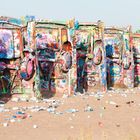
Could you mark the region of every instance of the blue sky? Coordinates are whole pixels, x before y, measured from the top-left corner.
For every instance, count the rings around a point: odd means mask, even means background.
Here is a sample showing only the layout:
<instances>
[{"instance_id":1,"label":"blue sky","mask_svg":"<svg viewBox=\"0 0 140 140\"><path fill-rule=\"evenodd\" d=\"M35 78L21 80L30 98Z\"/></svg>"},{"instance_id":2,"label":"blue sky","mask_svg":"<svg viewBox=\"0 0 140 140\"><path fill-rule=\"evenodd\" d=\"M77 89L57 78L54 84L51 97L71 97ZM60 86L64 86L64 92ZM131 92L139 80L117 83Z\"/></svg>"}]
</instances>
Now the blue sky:
<instances>
[{"instance_id":1,"label":"blue sky","mask_svg":"<svg viewBox=\"0 0 140 140\"><path fill-rule=\"evenodd\" d=\"M100 20L104 21L107 26L117 25L118 26L123 26L132 25L134 30L135 29L140 29L140 0L68 0L21 0L0 0L0 15L5 16L20 17L26 15L34 15L38 18L54 19L59 20L67 20L74 17L80 21L86 21L97 22L95 21Z\"/></svg>"}]
</instances>

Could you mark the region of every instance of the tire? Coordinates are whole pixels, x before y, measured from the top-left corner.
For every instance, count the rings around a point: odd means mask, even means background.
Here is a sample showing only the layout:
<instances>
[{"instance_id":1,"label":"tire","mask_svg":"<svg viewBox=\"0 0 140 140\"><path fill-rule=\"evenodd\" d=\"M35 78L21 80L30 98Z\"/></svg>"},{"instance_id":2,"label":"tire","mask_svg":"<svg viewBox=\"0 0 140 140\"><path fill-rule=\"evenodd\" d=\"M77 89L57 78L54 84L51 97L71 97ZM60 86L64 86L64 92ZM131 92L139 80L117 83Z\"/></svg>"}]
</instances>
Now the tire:
<instances>
[{"instance_id":1,"label":"tire","mask_svg":"<svg viewBox=\"0 0 140 140\"><path fill-rule=\"evenodd\" d=\"M20 74L23 80L24 79L25 81L29 81L33 76L35 72L34 67L34 62L30 59L28 59L24 65L26 65L26 69L25 72L20 72ZM29 68L31 68L31 72L29 72Z\"/></svg>"},{"instance_id":2,"label":"tire","mask_svg":"<svg viewBox=\"0 0 140 140\"><path fill-rule=\"evenodd\" d=\"M10 94L10 89L11 91L10 87L10 84L9 79L3 76L0 78L0 95L6 94ZM3 86L4 86L4 87L3 88ZM4 88L5 88L5 89L4 90Z\"/></svg>"}]
</instances>

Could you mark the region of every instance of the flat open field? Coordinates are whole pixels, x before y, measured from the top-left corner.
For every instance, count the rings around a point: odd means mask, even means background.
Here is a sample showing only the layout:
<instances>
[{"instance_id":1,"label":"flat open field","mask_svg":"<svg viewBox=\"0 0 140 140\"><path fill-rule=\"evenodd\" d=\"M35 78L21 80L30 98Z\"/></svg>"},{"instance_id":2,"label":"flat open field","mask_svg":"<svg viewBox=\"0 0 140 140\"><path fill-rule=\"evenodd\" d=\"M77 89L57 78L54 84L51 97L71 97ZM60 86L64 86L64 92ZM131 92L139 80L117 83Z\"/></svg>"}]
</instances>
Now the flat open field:
<instances>
[{"instance_id":1,"label":"flat open field","mask_svg":"<svg viewBox=\"0 0 140 140\"><path fill-rule=\"evenodd\" d=\"M0 111L0 140L140 140L140 89L136 88L134 89L126 89L116 90L110 91L104 94L99 92L82 95L71 96L65 98L55 97L38 102L39 101L22 101L14 102L10 100L6 104L1 104Z\"/></svg>"}]
</instances>

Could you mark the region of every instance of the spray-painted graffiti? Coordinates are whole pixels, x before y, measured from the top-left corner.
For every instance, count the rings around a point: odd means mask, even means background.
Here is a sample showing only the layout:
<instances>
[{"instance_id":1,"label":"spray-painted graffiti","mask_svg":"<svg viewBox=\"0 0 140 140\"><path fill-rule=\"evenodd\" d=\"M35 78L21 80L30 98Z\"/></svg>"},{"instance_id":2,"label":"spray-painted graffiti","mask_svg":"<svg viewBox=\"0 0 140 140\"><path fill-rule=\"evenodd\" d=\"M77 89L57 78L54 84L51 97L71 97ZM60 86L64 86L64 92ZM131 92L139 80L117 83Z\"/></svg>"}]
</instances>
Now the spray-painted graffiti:
<instances>
[{"instance_id":1,"label":"spray-painted graffiti","mask_svg":"<svg viewBox=\"0 0 140 140\"><path fill-rule=\"evenodd\" d=\"M46 29L37 29L36 34L36 46L38 55L39 67L40 84L41 89L50 91L54 91L55 89L55 81L51 78L55 76L55 70L54 68L56 64L55 61L56 56L55 53L57 51L59 51L58 44L58 30Z\"/></svg>"},{"instance_id":2,"label":"spray-painted graffiti","mask_svg":"<svg viewBox=\"0 0 140 140\"><path fill-rule=\"evenodd\" d=\"M139 37L134 37L132 44L129 33L121 30L104 29L98 25L80 24L76 21L72 20L69 23L69 25L61 23L51 22L41 20L39 21L35 21L34 17L26 17L25 22L22 18L22 21L14 19L8 19L10 18L2 19L17 25L12 30L11 24L0 28L0 61L3 61L7 64L14 65L18 64L20 68L17 80L22 82L21 88L26 89L31 89L27 93L36 92L36 96L40 94L42 95L46 95L49 93L72 93L76 91L83 93L86 91L91 91L95 89L99 90L101 87L114 86L118 84L123 84L129 87L133 87L134 77L135 79L135 84L140 83L140 41ZM10 79L14 72L12 70L8 70L8 79ZM27 24L27 27L20 29L20 23ZM7 91L2 86L0 89ZM133 66L135 61L135 67ZM6 85L4 82L4 87ZM0 78L2 77L0 74Z\"/></svg>"},{"instance_id":3,"label":"spray-painted graffiti","mask_svg":"<svg viewBox=\"0 0 140 140\"><path fill-rule=\"evenodd\" d=\"M20 77L19 75L20 59L22 51L21 49L22 47L22 40L21 27L22 27L21 23L19 19L10 18L6 17L0 17L0 27L1 25L0 32L0 66L2 63L5 64L5 67L2 71L1 69L0 78L0 82L2 86L0 86L0 94L9 94L13 92L17 93L21 93Z\"/></svg>"},{"instance_id":4,"label":"spray-painted graffiti","mask_svg":"<svg viewBox=\"0 0 140 140\"><path fill-rule=\"evenodd\" d=\"M20 33L19 31L3 30L1 28L0 33L0 53L1 51L0 55L0 58L6 58L10 59L11 58L15 58L20 57Z\"/></svg>"},{"instance_id":5,"label":"spray-painted graffiti","mask_svg":"<svg viewBox=\"0 0 140 140\"><path fill-rule=\"evenodd\" d=\"M120 63L121 53L122 46L121 42L122 42L121 38L121 34L117 34L117 33L115 34L106 34L104 35L105 41L106 56L107 58L107 76L108 84L109 86L113 86L116 82L117 84L120 78L121 67Z\"/></svg>"},{"instance_id":6,"label":"spray-painted graffiti","mask_svg":"<svg viewBox=\"0 0 140 140\"><path fill-rule=\"evenodd\" d=\"M111 35L105 35L105 43L104 41L106 48L106 56L109 57L119 57L120 52L121 42L120 37L117 35L113 35L115 34Z\"/></svg>"},{"instance_id":7,"label":"spray-painted graffiti","mask_svg":"<svg viewBox=\"0 0 140 140\"><path fill-rule=\"evenodd\" d=\"M98 90L103 84L105 87L106 79L106 68L104 64L104 53L102 40L98 38L100 37L98 36L99 32L100 31L96 32L95 29L91 31L92 27L89 27L91 28L84 26L86 27L79 29L81 30L77 30L75 34L76 40L76 47L77 65L77 87L76 91L83 93L85 91L90 91L95 90L95 88L96 86Z\"/></svg>"},{"instance_id":8,"label":"spray-painted graffiti","mask_svg":"<svg viewBox=\"0 0 140 140\"><path fill-rule=\"evenodd\" d=\"M76 37L75 41L76 47L76 56L77 62L76 60L77 64L77 86L76 91L79 92L83 93L85 89L87 92L87 75L86 71L87 67L86 62L86 56L91 42L90 41L90 33L87 31L77 30L75 34L75 39Z\"/></svg>"},{"instance_id":9,"label":"spray-painted graffiti","mask_svg":"<svg viewBox=\"0 0 140 140\"><path fill-rule=\"evenodd\" d=\"M135 77L134 75L135 79L135 86L138 86L140 83L140 37L133 37L133 41L134 47L133 45L134 57L134 62L135 64L134 73Z\"/></svg>"},{"instance_id":10,"label":"spray-painted graffiti","mask_svg":"<svg viewBox=\"0 0 140 140\"><path fill-rule=\"evenodd\" d=\"M124 77L124 85L126 85L128 87L132 87L130 88L134 87L134 64L133 53L132 44L132 40L129 33L126 33L123 35L124 45L122 56L122 64L124 71L123 73Z\"/></svg>"},{"instance_id":11,"label":"spray-painted graffiti","mask_svg":"<svg viewBox=\"0 0 140 140\"><path fill-rule=\"evenodd\" d=\"M136 84L139 84L140 82L140 65L138 63L135 67L135 80Z\"/></svg>"},{"instance_id":12,"label":"spray-painted graffiti","mask_svg":"<svg viewBox=\"0 0 140 140\"><path fill-rule=\"evenodd\" d=\"M113 62L110 66L110 70L111 80L114 84L114 82L119 80L120 76L121 69L119 65L114 63Z\"/></svg>"},{"instance_id":13,"label":"spray-painted graffiti","mask_svg":"<svg viewBox=\"0 0 140 140\"><path fill-rule=\"evenodd\" d=\"M62 92L64 93L69 91L67 90L70 90L69 84L70 86L70 77L69 70L71 69L72 63L72 47L71 43L66 39L68 39L67 34L67 30L63 28L63 29L60 30L58 25L57 28L36 28L36 47L37 51L38 71L37 75L38 75L40 80L39 85L40 90L41 94L43 94L47 91L50 93ZM61 34L61 38L60 37Z\"/></svg>"},{"instance_id":14,"label":"spray-painted graffiti","mask_svg":"<svg viewBox=\"0 0 140 140\"><path fill-rule=\"evenodd\" d=\"M12 31L6 30L0 30L0 50L1 54L0 52L0 58L13 58L14 56L14 47L13 36Z\"/></svg>"}]
</instances>

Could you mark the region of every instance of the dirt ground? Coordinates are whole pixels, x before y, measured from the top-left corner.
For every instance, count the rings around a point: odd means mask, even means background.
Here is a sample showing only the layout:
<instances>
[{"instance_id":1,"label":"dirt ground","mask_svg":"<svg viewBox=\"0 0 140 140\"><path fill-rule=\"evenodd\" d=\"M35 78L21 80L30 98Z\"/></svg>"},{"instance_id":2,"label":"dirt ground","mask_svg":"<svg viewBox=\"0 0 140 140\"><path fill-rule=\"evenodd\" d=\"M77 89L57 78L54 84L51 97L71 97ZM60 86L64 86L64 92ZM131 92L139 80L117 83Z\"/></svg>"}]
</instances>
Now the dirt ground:
<instances>
[{"instance_id":1,"label":"dirt ground","mask_svg":"<svg viewBox=\"0 0 140 140\"><path fill-rule=\"evenodd\" d=\"M140 88L125 90L127 89L112 91L102 94L98 92L98 93L66 97L67 98L54 97L44 103L43 101L38 102L34 101L26 102L21 101L17 102L8 101L4 106L0 108L4 108L6 112L0 112L0 140L140 140ZM24 111L23 119L22 117L15 118L13 117L17 111ZM33 107L36 108L42 107L47 108L45 110L31 111ZM54 105L55 107L55 112L50 113L50 112L46 110ZM92 108L89 110L85 110L88 104ZM58 103L57 106L53 100L53 102L50 101L54 99ZM73 113L70 112L73 111Z\"/></svg>"}]
</instances>

